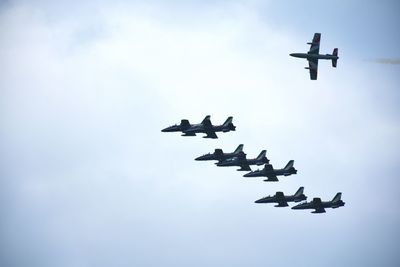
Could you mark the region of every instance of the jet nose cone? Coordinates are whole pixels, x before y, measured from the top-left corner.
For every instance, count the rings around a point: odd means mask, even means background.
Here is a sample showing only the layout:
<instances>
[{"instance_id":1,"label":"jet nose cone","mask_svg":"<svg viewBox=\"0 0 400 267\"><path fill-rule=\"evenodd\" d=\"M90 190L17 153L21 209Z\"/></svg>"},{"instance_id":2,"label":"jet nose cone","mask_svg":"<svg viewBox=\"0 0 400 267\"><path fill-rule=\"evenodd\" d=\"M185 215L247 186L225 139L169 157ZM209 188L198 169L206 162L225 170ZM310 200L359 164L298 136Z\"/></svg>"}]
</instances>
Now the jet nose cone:
<instances>
[{"instance_id":1,"label":"jet nose cone","mask_svg":"<svg viewBox=\"0 0 400 267\"><path fill-rule=\"evenodd\" d=\"M254 172L251 172L249 173L242 175L245 177L254 177Z\"/></svg>"},{"instance_id":2,"label":"jet nose cone","mask_svg":"<svg viewBox=\"0 0 400 267\"><path fill-rule=\"evenodd\" d=\"M171 129L171 127L169 127L162 129L161 132L169 132Z\"/></svg>"},{"instance_id":3,"label":"jet nose cone","mask_svg":"<svg viewBox=\"0 0 400 267\"><path fill-rule=\"evenodd\" d=\"M212 155L206 154L207 155L203 155L196 158L195 160L200 161L211 160L213 159Z\"/></svg>"},{"instance_id":4,"label":"jet nose cone","mask_svg":"<svg viewBox=\"0 0 400 267\"><path fill-rule=\"evenodd\" d=\"M288 54L293 57L294 55L294 53L290 53L292 54Z\"/></svg>"},{"instance_id":5,"label":"jet nose cone","mask_svg":"<svg viewBox=\"0 0 400 267\"><path fill-rule=\"evenodd\" d=\"M256 199L255 203L262 203L261 199L257 200Z\"/></svg>"},{"instance_id":6,"label":"jet nose cone","mask_svg":"<svg viewBox=\"0 0 400 267\"><path fill-rule=\"evenodd\" d=\"M201 161L205 159L204 155L202 156L200 156L194 159L197 161Z\"/></svg>"}]
</instances>

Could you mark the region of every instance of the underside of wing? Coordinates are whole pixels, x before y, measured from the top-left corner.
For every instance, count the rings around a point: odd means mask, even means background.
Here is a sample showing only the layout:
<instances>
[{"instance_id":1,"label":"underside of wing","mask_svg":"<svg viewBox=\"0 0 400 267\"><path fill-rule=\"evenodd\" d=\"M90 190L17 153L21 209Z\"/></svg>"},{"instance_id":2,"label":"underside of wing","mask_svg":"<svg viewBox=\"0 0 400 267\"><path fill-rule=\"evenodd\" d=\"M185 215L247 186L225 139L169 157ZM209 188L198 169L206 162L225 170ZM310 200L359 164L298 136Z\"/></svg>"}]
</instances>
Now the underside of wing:
<instances>
[{"instance_id":1,"label":"underside of wing","mask_svg":"<svg viewBox=\"0 0 400 267\"><path fill-rule=\"evenodd\" d=\"M315 211L311 212L314 213L325 213L326 212L324 208L322 207L318 207L320 208L315 208Z\"/></svg>"},{"instance_id":2,"label":"underside of wing","mask_svg":"<svg viewBox=\"0 0 400 267\"><path fill-rule=\"evenodd\" d=\"M274 174L267 174L267 178L269 178L264 180L265 181L272 182L279 181L276 175Z\"/></svg>"},{"instance_id":3,"label":"underside of wing","mask_svg":"<svg viewBox=\"0 0 400 267\"><path fill-rule=\"evenodd\" d=\"M241 163L240 165L241 169L239 170L247 171L251 171L251 169L249 165L250 164L245 163Z\"/></svg>"},{"instance_id":4,"label":"underside of wing","mask_svg":"<svg viewBox=\"0 0 400 267\"><path fill-rule=\"evenodd\" d=\"M207 131L206 134L207 135L203 138L210 138L214 139L218 138L218 137L214 131Z\"/></svg>"},{"instance_id":5,"label":"underside of wing","mask_svg":"<svg viewBox=\"0 0 400 267\"><path fill-rule=\"evenodd\" d=\"M279 200L281 201L278 201L278 203L277 207L287 207L288 205L289 204L285 201L283 200Z\"/></svg>"},{"instance_id":6,"label":"underside of wing","mask_svg":"<svg viewBox=\"0 0 400 267\"><path fill-rule=\"evenodd\" d=\"M311 45L310 49L308 53L311 54L319 54L320 41L321 35L320 33L315 33L313 39L311 43L308 43Z\"/></svg>"},{"instance_id":7,"label":"underside of wing","mask_svg":"<svg viewBox=\"0 0 400 267\"><path fill-rule=\"evenodd\" d=\"M309 65L310 79L313 80L317 80L318 68L318 59L314 60L308 60Z\"/></svg>"}]
</instances>

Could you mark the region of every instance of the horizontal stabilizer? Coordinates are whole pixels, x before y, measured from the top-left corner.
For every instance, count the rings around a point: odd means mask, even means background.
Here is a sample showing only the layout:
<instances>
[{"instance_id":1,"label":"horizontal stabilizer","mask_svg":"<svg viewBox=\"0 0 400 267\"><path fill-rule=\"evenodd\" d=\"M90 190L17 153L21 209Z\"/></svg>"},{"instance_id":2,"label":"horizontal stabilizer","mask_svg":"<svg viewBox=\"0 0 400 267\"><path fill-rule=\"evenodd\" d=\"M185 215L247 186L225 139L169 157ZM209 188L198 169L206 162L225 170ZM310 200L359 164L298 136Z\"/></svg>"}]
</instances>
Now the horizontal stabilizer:
<instances>
[{"instance_id":1,"label":"horizontal stabilizer","mask_svg":"<svg viewBox=\"0 0 400 267\"><path fill-rule=\"evenodd\" d=\"M337 65L337 60L338 58L334 58L336 59L332 59L332 67L335 67L336 69ZM333 51L333 56L337 56L336 57L338 56L338 48L335 48Z\"/></svg>"}]
</instances>

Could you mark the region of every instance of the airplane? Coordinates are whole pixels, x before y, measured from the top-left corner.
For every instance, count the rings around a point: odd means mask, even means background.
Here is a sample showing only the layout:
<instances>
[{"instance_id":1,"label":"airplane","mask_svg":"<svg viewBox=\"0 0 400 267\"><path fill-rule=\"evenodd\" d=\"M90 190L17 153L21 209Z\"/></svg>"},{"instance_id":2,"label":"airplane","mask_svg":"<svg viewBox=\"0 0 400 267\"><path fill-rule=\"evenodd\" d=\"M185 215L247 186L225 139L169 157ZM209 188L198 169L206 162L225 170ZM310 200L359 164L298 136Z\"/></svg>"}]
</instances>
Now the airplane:
<instances>
[{"instance_id":1,"label":"airplane","mask_svg":"<svg viewBox=\"0 0 400 267\"><path fill-rule=\"evenodd\" d=\"M288 202L299 202L307 199L307 196L303 195L304 187L300 187L294 195L290 195L286 196L282 192L278 192L273 196L268 196L255 201L255 203L276 203L278 204L274 206L277 207L284 207L288 206Z\"/></svg>"},{"instance_id":2,"label":"airplane","mask_svg":"<svg viewBox=\"0 0 400 267\"><path fill-rule=\"evenodd\" d=\"M202 138L210 138L215 139L219 137L215 133L217 132L224 132L235 131L236 127L232 124L233 117L228 117L226 121L221 125L212 125L211 121L210 120L210 116L207 116L202 122L201 124L193 125L190 128L183 131L184 135L182 136L195 136L197 132L198 133L202 133L207 134Z\"/></svg>"},{"instance_id":3,"label":"airplane","mask_svg":"<svg viewBox=\"0 0 400 267\"><path fill-rule=\"evenodd\" d=\"M226 159L226 160L215 163L217 166L222 167L237 166L242 167L237 171L251 171L250 165L259 165L268 164L269 160L266 156L266 150L262 150L260 154L256 157L258 158L248 159L247 160L246 155L244 152L240 152L237 156Z\"/></svg>"},{"instance_id":4,"label":"airplane","mask_svg":"<svg viewBox=\"0 0 400 267\"><path fill-rule=\"evenodd\" d=\"M212 125L210 119L210 115L207 115L200 124L190 124L188 120L181 120L181 123L178 125L174 125L166 128L161 131L164 132L183 132L182 136L196 136L196 133L204 133L207 135L202 138L210 138L214 139L218 138L215 132L224 132L235 131L236 127L232 124L233 117L229 117L222 125Z\"/></svg>"},{"instance_id":5,"label":"airplane","mask_svg":"<svg viewBox=\"0 0 400 267\"><path fill-rule=\"evenodd\" d=\"M321 198L314 198L311 202L307 202L301 203L291 208L294 209L314 209L316 210L311 213L326 213L325 208L338 208L345 205L345 202L342 201L341 198L342 193L340 192L335 195L335 197L331 200L333 201L326 201L328 202L321 201Z\"/></svg>"},{"instance_id":6,"label":"airplane","mask_svg":"<svg viewBox=\"0 0 400 267\"><path fill-rule=\"evenodd\" d=\"M288 176L292 174L297 174L297 170L293 167L294 163L294 160L290 160L286 166L282 169L273 169L273 166L270 164L265 164L264 169L260 170L253 171L244 175L244 177L268 177L268 179L263 180L267 182L272 182L279 181L276 176L285 175L283 176Z\"/></svg>"},{"instance_id":7,"label":"airplane","mask_svg":"<svg viewBox=\"0 0 400 267\"><path fill-rule=\"evenodd\" d=\"M337 60L339 59L338 54L338 48L334 48L333 53L331 54L319 54L320 43L321 33L315 33L312 42L308 42L307 44L311 45L310 50L306 53L294 53L290 54L290 56L300 58L304 58L308 60L309 66L310 67L305 67L305 69L309 69L310 75L310 79L313 80L317 80L318 66L318 61L319 59L323 59L332 60L332 67L336 68L337 64Z\"/></svg>"},{"instance_id":8,"label":"airplane","mask_svg":"<svg viewBox=\"0 0 400 267\"><path fill-rule=\"evenodd\" d=\"M240 144L233 153L224 153L222 149L215 149L214 153L209 153L198 157L194 160L199 161L214 160L221 161L237 156L243 149L243 144Z\"/></svg>"}]
</instances>

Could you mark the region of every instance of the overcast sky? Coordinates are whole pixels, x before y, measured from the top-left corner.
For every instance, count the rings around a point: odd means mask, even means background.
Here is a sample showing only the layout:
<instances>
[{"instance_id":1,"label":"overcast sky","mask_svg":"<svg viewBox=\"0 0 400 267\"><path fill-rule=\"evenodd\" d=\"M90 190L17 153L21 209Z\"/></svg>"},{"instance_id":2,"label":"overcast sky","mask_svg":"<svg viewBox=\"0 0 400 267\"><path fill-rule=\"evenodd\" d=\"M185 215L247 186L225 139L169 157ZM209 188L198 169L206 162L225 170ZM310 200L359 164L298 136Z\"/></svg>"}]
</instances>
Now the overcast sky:
<instances>
[{"instance_id":1,"label":"overcast sky","mask_svg":"<svg viewBox=\"0 0 400 267\"><path fill-rule=\"evenodd\" d=\"M2 1L0 5L0 265L14 267L169 266L400 266L398 241L400 237L400 185L398 171L400 160L400 31L400 4L395 1L295 1L154 1ZM193 158L220 148L231 153L242 142L248 157L254 157L264 148L274 167L280 168L293 158L299 174L282 178L276 183L265 183L256 178L245 178L233 168L218 168L211 162L196 162ZM292 195L302 185L309 200L316 196L329 201L340 190L347 206L337 209L328 209L326 214L311 214L309 210L294 210L253 203L259 198L281 191ZM161 129L185 119L198 124L208 114L214 124L220 124L229 116L234 116L235 132L219 133L219 139L212 140L195 137L181 137L179 133L160 133ZM331 53L334 47L339 47L338 67L334 69L329 61L319 61L318 81L309 81L306 60L289 57L289 53L307 51L314 32L322 32L320 54Z\"/></svg>"}]
</instances>

